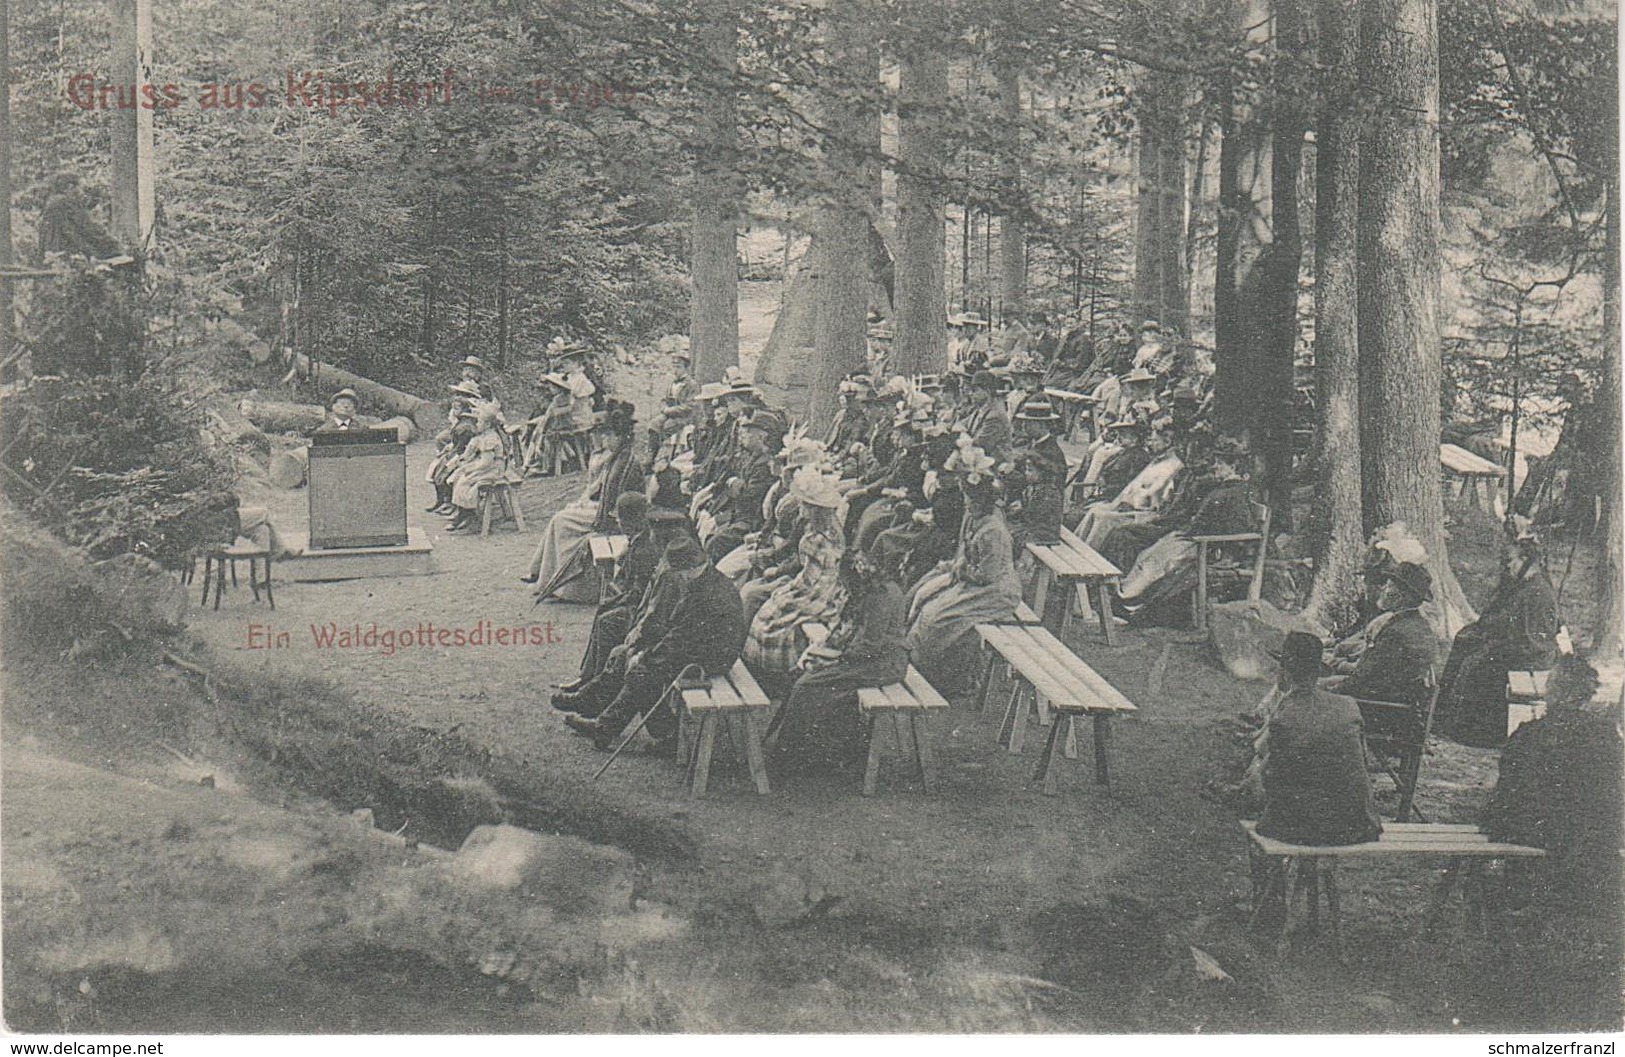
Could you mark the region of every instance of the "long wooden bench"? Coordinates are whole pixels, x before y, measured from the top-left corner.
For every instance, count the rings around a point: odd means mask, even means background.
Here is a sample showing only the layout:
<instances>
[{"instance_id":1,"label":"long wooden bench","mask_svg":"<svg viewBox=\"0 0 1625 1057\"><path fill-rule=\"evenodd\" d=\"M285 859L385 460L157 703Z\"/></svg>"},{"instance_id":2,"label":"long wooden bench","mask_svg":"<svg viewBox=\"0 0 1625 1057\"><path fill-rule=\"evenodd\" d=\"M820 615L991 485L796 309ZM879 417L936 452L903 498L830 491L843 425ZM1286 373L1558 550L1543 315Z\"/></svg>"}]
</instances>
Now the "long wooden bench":
<instances>
[{"instance_id":1,"label":"long wooden bench","mask_svg":"<svg viewBox=\"0 0 1625 1057\"><path fill-rule=\"evenodd\" d=\"M1038 562L1037 582L1032 608L1042 617L1046 612L1051 584L1076 585L1086 592L1093 590L1097 597L1099 622L1108 645L1116 645L1109 590L1121 581L1121 571L1068 529L1061 528L1059 542L1052 544L1027 543L1026 549ZM1058 632L1064 633L1071 607L1069 598L1063 607Z\"/></svg>"},{"instance_id":2,"label":"long wooden bench","mask_svg":"<svg viewBox=\"0 0 1625 1057\"><path fill-rule=\"evenodd\" d=\"M1285 937L1293 894L1293 873L1301 890L1307 885L1310 929L1319 928L1320 895L1323 891L1334 945L1340 941L1339 900L1335 867L1340 859L1403 856L1425 856L1447 860L1447 868L1437 888L1427 924L1430 931L1440 924L1451 893L1460 885L1470 915L1482 923L1485 906L1484 867L1495 860L1536 858L1546 854L1543 849L1491 841L1477 826L1460 824L1387 822L1378 840L1349 845L1313 846L1292 844L1258 834L1255 821L1244 820L1240 824L1249 839L1254 924L1278 921L1280 939Z\"/></svg>"},{"instance_id":3,"label":"long wooden bench","mask_svg":"<svg viewBox=\"0 0 1625 1057\"><path fill-rule=\"evenodd\" d=\"M1452 497L1459 499L1465 490L1471 489L1474 501L1483 510L1493 513L1506 472L1505 467L1456 445L1445 443L1440 446L1441 467L1449 483Z\"/></svg>"},{"instance_id":4,"label":"long wooden bench","mask_svg":"<svg viewBox=\"0 0 1625 1057\"><path fill-rule=\"evenodd\" d=\"M1096 783L1109 786L1110 719L1138 711L1136 706L1043 626L985 624L976 626L987 653L978 705L984 706L995 658L1004 659L1015 678L1000 730L1000 740L1013 754L1021 751L1028 711L1035 711L1041 723L1050 720L1051 731L1032 778L1040 782L1047 796L1058 793L1054 760L1062 750L1067 758L1076 758L1076 719L1083 716L1093 719Z\"/></svg>"},{"instance_id":5,"label":"long wooden bench","mask_svg":"<svg viewBox=\"0 0 1625 1057\"><path fill-rule=\"evenodd\" d=\"M693 796L700 796L706 792L716 739L720 729L726 726L731 741L744 758L758 793L766 796L769 787L762 742L763 729L770 706L769 698L742 662L737 660L727 674L710 677L706 686L685 688L675 684L669 692L678 717L678 756L686 762L686 776Z\"/></svg>"}]
</instances>

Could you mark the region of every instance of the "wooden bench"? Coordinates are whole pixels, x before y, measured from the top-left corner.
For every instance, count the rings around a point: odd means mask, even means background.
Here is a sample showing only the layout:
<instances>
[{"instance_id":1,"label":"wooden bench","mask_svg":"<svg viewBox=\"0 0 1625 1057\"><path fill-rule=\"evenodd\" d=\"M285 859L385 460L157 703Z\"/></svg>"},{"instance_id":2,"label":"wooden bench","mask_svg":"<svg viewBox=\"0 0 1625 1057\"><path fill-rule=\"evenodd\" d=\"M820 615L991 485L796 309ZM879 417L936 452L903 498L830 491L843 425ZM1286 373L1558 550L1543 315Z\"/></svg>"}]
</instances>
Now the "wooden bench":
<instances>
[{"instance_id":1,"label":"wooden bench","mask_svg":"<svg viewBox=\"0 0 1625 1057\"><path fill-rule=\"evenodd\" d=\"M615 565L626 551L628 544L628 537L623 534L597 534L589 537L588 541L593 563L599 578L601 600L608 589Z\"/></svg>"},{"instance_id":2,"label":"wooden bench","mask_svg":"<svg viewBox=\"0 0 1625 1057\"><path fill-rule=\"evenodd\" d=\"M203 552L204 576L201 604L207 604L212 585L214 592L213 609L219 610L228 570L233 588L237 586L237 562L248 561L248 577L254 603L260 602L260 587L264 587L266 600L270 609L275 609L271 569L273 558L269 548L250 543L235 543L211 548ZM190 582L197 558L193 558L193 567L187 570L187 582ZM263 580L256 575L263 564Z\"/></svg>"},{"instance_id":3,"label":"wooden bench","mask_svg":"<svg viewBox=\"0 0 1625 1057\"><path fill-rule=\"evenodd\" d=\"M869 746L862 793L871 797L876 790L888 719L895 739L898 752L906 758L912 743L912 754L919 768L923 788L928 793L932 791L934 776L926 722L932 713L947 710L948 702L910 664L902 682L876 688L858 689L859 712L870 722Z\"/></svg>"},{"instance_id":4,"label":"wooden bench","mask_svg":"<svg viewBox=\"0 0 1625 1057\"><path fill-rule=\"evenodd\" d=\"M716 739L720 729L726 725L730 739L744 758L758 793L765 796L770 790L762 743L763 726L771 701L742 662L737 660L727 674L711 676L704 688L684 688L674 683L669 693L678 718L678 756L686 762L686 779L694 796L701 796L706 792Z\"/></svg>"},{"instance_id":5,"label":"wooden bench","mask_svg":"<svg viewBox=\"0 0 1625 1057\"><path fill-rule=\"evenodd\" d=\"M1456 445L1446 443L1440 445L1440 462L1451 489L1451 497L1460 499L1465 490L1470 488L1476 503L1483 510L1493 513L1501 485L1506 476L1505 467Z\"/></svg>"},{"instance_id":6,"label":"wooden bench","mask_svg":"<svg viewBox=\"0 0 1625 1057\"><path fill-rule=\"evenodd\" d=\"M1004 658L1015 678L1000 729L1000 741L1014 755L1021 751L1028 708L1052 728L1033 776L1048 796L1057 794L1054 760L1060 750L1070 759L1076 757L1076 719L1085 716L1093 719L1096 783L1109 786L1110 719L1137 711L1137 707L1043 626L982 624L976 627L987 653L977 707L985 707L995 658ZM1058 715L1049 718L1050 708Z\"/></svg>"},{"instance_id":7,"label":"wooden bench","mask_svg":"<svg viewBox=\"0 0 1625 1057\"><path fill-rule=\"evenodd\" d=\"M1110 601L1110 589L1121 580L1122 572L1070 531L1062 527L1059 542L1052 544L1027 543L1025 548L1038 562L1037 582L1032 609L1042 618L1046 613L1051 583L1077 585L1085 592L1092 590L1096 593L1100 625L1108 646L1116 643ZM1063 607L1058 632L1064 633L1071 610L1070 597Z\"/></svg>"},{"instance_id":8,"label":"wooden bench","mask_svg":"<svg viewBox=\"0 0 1625 1057\"><path fill-rule=\"evenodd\" d=\"M478 490L478 512L481 519L481 537L489 536L495 513L511 521L517 531L525 531L524 517L516 494L518 481L510 479L479 485Z\"/></svg>"},{"instance_id":9,"label":"wooden bench","mask_svg":"<svg viewBox=\"0 0 1625 1057\"><path fill-rule=\"evenodd\" d=\"M1249 839L1254 925L1279 921L1278 939L1286 936L1294 871L1300 891L1307 888L1310 930L1319 930L1320 892L1324 892L1329 925L1335 946L1340 940L1339 903L1336 872L1337 860L1351 857L1426 856L1445 859L1448 865L1436 891L1427 926L1430 932L1439 925L1451 893L1460 885L1471 915L1482 921L1485 904L1484 867L1495 860L1543 857L1543 849L1491 841L1476 825L1387 822L1378 840L1342 846L1312 846L1292 844L1257 834L1254 820L1239 823Z\"/></svg>"},{"instance_id":10,"label":"wooden bench","mask_svg":"<svg viewBox=\"0 0 1625 1057\"><path fill-rule=\"evenodd\" d=\"M1546 689L1550 672L1538 670L1511 670L1508 674L1506 697L1507 701L1508 721L1507 732L1508 738L1524 723L1543 717L1546 713Z\"/></svg>"}]
</instances>

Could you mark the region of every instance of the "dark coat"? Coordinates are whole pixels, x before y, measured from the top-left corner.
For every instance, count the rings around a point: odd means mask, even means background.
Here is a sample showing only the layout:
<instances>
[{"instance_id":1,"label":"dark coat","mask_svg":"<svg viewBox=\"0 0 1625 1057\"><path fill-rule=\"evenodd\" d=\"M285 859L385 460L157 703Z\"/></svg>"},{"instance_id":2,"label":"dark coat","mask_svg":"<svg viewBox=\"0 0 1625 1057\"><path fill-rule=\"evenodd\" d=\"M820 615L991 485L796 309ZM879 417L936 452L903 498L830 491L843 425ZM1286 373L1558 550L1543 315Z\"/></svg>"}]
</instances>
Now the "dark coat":
<instances>
[{"instance_id":1,"label":"dark coat","mask_svg":"<svg viewBox=\"0 0 1625 1057\"><path fill-rule=\"evenodd\" d=\"M739 594L733 582L709 565L698 577L686 583L663 635L649 650L648 663L661 666L668 664L699 664L712 674L724 672L739 658L748 631Z\"/></svg>"},{"instance_id":2,"label":"dark coat","mask_svg":"<svg viewBox=\"0 0 1625 1057\"><path fill-rule=\"evenodd\" d=\"M1268 726L1268 755L1263 768L1265 809L1256 831L1262 835L1301 845L1342 845L1374 840L1383 828L1374 807L1370 782L1366 770L1360 710L1353 698L1313 689L1298 689L1286 695Z\"/></svg>"},{"instance_id":3,"label":"dark coat","mask_svg":"<svg viewBox=\"0 0 1625 1057\"><path fill-rule=\"evenodd\" d=\"M971 435L974 444L995 460L1001 459L1010 449L1012 441L1012 429L1002 398L995 396L987 404L973 410L965 423L965 431Z\"/></svg>"},{"instance_id":4,"label":"dark coat","mask_svg":"<svg viewBox=\"0 0 1625 1057\"><path fill-rule=\"evenodd\" d=\"M632 442L628 437L612 458L606 470L598 496L598 512L593 526L596 532L615 532L614 512L620 495L627 490L642 491L645 485L642 469L634 455Z\"/></svg>"},{"instance_id":5,"label":"dark coat","mask_svg":"<svg viewBox=\"0 0 1625 1057\"><path fill-rule=\"evenodd\" d=\"M1431 627L1418 610L1413 608L1377 618L1384 621L1353 671L1335 687L1336 692L1361 699L1420 704L1426 691L1427 680L1437 661L1436 641Z\"/></svg>"},{"instance_id":6,"label":"dark coat","mask_svg":"<svg viewBox=\"0 0 1625 1057\"><path fill-rule=\"evenodd\" d=\"M1440 683L1439 714L1441 732L1461 743L1485 747L1499 747L1505 739L1507 726L1505 689L1508 672L1513 669L1548 670L1554 665L1557 651L1556 639L1559 623L1554 590L1546 570L1537 568L1529 576L1502 581L1490 598L1477 621L1461 630L1452 644Z\"/></svg>"},{"instance_id":7,"label":"dark coat","mask_svg":"<svg viewBox=\"0 0 1625 1057\"><path fill-rule=\"evenodd\" d=\"M1104 498L1113 499L1153 460L1150 451L1142 445L1124 448L1106 460L1098 475L1099 491Z\"/></svg>"}]
</instances>

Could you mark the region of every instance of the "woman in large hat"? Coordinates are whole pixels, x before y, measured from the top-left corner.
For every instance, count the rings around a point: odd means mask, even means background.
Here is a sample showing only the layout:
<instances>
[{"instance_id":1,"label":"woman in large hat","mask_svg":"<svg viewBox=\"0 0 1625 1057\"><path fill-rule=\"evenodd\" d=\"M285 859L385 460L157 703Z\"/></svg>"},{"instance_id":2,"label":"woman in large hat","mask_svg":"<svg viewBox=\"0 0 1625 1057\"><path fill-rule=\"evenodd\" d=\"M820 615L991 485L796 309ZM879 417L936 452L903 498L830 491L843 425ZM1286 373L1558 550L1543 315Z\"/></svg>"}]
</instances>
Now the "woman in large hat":
<instances>
[{"instance_id":1,"label":"woman in large hat","mask_svg":"<svg viewBox=\"0 0 1625 1057\"><path fill-rule=\"evenodd\" d=\"M593 427L604 443L592 456L587 472L587 481L577 499L554 514L533 556L525 582L542 584L537 593L542 600L551 597L570 602L591 602L597 600L597 584L591 575L592 563L588 539L592 534L613 531L615 505L622 491L642 491L645 481L633 449L634 422L632 405L613 401L601 421Z\"/></svg>"},{"instance_id":2,"label":"woman in large hat","mask_svg":"<svg viewBox=\"0 0 1625 1057\"><path fill-rule=\"evenodd\" d=\"M476 520L479 489L483 486L502 480L507 472L506 444L498 427L498 408L490 402L477 406L473 423L474 433L446 480L451 487L450 500L455 512L446 531L456 532L472 528Z\"/></svg>"}]
</instances>

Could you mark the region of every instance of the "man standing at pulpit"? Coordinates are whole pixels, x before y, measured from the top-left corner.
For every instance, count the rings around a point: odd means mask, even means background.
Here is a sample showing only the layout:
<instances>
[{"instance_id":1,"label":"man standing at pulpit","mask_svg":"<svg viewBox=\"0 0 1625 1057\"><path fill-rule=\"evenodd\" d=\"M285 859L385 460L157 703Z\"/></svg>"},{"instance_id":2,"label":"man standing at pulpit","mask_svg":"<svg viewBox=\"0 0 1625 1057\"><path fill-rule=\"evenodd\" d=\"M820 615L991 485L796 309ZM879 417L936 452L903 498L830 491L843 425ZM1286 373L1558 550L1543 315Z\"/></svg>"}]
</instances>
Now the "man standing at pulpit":
<instances>
[{"instance_id":1,"label":"man standing at pulpit","mask_svg":"<svg viewBox=\"0 0 1625 1057\"><path fill-rule=\"evenodd\" d=\"M329 414L327 419L318 431L323 432L344 431L361 428L361 424L357 416L358 397L353 389L345 388L335 393L329 403Z\"/></svg>"}]
</instances>

